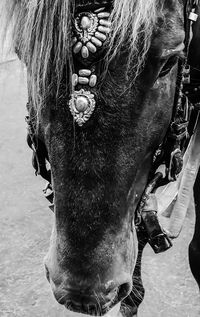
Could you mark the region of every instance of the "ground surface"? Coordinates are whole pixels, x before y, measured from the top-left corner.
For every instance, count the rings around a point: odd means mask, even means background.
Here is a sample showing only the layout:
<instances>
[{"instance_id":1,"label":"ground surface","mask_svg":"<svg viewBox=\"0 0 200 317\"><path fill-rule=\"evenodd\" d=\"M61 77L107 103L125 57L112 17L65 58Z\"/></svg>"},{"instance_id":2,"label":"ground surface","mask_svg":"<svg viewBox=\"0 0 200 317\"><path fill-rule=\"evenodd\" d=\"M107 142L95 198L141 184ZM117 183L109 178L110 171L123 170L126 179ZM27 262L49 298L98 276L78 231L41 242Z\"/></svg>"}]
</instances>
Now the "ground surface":
<instances>
[{"instance_id":1,"label":"ground surface","mask_svg":"<svg viewBox=\"0 0 200 317\"><path fill-rule=\"evenodd\" d=\"M25 142L26 132L26 126L24 122L26 98L25 78L23 76L23 70L17 61L0 63L0 189L0 317L68 317L54 300L45 278L42 264L44 255L47 250L53 217L43 196L41 190L44 184L40 178L35 178L31 163L31 154ZM191 207L184 228L179 239L174 243L174 247L165 254L156 255L147 247L143 260L143 276L146 293L145 299L140 309L139 317L200 317L200 299L197 287L192 277L188 266L187 247L192 235L194 222L193 207Z\"/></svg>"}]
</instances>

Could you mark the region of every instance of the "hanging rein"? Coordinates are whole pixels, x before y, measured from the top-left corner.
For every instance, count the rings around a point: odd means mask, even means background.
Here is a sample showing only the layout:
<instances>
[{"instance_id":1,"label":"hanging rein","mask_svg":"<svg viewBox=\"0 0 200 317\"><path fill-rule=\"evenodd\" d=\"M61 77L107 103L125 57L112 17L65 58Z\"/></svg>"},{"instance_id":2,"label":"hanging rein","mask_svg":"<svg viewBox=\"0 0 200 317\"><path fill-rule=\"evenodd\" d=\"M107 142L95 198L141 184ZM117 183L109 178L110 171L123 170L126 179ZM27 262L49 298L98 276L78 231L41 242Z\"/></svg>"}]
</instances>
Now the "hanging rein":
<instances>
[{"instance_id":1,"label":"hanging rein","mask_svg":"<svg viewBox=\"0 0 200 317\"><path fill-rule=\"evenodd\" d=\"M172 118L166 135L162 143L156 152L154 158L153 166L150 175L148 184L143 194L136 211L135 224L138 235L138 239L148 242L156 253L163 252L172 246L171 240L159 222L156 209L149 207L148 199L155 190L160 186L176 180L182 169L183 165L183 156L188 147L189 141L195 130L196 124L198 119L200 107L200 94L198 93L200 85L200 77L191 86L191 70L188 61L189 48L192 37L192 25L198 20L198 10L199 0L187 0L184 9L185 21L185 41L184 58L179 59L176 87ZM28 125L28 132L27 141L29 146L33 151L33 157L32 161L36 175L40 175L48 182L44 192L45 197L53 204L53 192L51 181L51 170L47 169L48 155L45 145L36 135L33 123L30 116L26 116L26 121ZM157 170L161 164L165 164L165 175ZM51 205L51 209L53 210L53 205ZM29 103L27 107L29 111Z\"/></svg>"}]
</instances>

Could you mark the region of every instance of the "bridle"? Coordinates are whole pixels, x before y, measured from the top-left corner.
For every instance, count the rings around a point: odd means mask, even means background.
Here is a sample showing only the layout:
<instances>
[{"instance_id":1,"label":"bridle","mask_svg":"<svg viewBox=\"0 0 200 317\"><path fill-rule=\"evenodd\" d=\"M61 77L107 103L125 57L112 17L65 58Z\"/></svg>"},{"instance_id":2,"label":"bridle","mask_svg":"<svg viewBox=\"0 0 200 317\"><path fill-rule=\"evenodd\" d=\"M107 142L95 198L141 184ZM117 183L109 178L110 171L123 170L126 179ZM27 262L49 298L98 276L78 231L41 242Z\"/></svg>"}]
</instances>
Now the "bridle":
<instances>
[{"instance_id":1,"label":"bridle","mask_svg":"<svg viewBox=\"0 0 200 317\"><path fill-rule=\"evenodd\" d=\"M185 41L184 58L179 59L176 86L176 90L173 108L173 112L171 121L166 135L155 155L150 180L143 194L136 212L136 218L135 223L139 238L139 240L145 241L149 243L156 254L165 251L171 247L172 243L168 233L163 228L159 221L154 201L148 202L152 199L151 194L160 186L176 180L183 167L183 156L187 149L190 139L194 133L199 115L200 105L200 100L198 96L193 104L190 101L190 94L188 88L191 78L191 70L188 62L189 48L192 37L192 25L198 20L198 10L199 0L187 0L184 8L185 22ZM161 172L157 170L161 164L165 163L165 175ZM197 93L199 88L200 82L198 82L195 87L193 84L193 101L195 92Z\"/></svg>"},{"instance_id":2,"label":"bridle","mask_svg":"<svg viewBox=\"0 0 200 317\"><path fill-rule=\"evenodd\" d=\"M189 48L192 37L192 26L196 21L198 17L198 13L199 0L187 0L184 8L185 22L185 41L184 58L180 59L178 63L178 68L175 98L173 108L172 118L166 136L156 152L154 158L153 166L150 174L149 181L136 210L135 224L139 240L148 242L156 253L163 252L172 246L171 240L160 224L158 219L156 210L146 208L146 203L151 193L160 186L175 180L181 171L183 164L183 155L187 148L190 138L194 131L199 113L200 107L200 98L196 98L196 102L190 103L190 82L191 70L188 61ZM33 151L33 165L36 175L40 175L47 181L47 185L44 191L45 196L53 205L53 191L51 183L51 171L47 169L46 164L48 160L48 153L44 144L36 135L33 123L28 115L26 119L28 126L28 134L27 138L28 144ZM88 120L93 111L95 106L95 102L92 95L82 89L79 91L75 91L70 101L70 110L75 120L81 126L84 122ZM88 83L92 88L96 84L97 78L94 72L96 70L91 70L90 72L74 73L72 80L74 87L79 83ZM89 51L83 49L84 45L84 38L87 34L82 36L83 40L82 44L77 43L77 39L73 39L75 52L80 51L83 57L87 55ZM165 175L157 171L158 167L164 163L166 167L166 171ZM88 105L88 109L81 117L77 107L84 107ZM97 38L93 40L95 45L100 45L99 33L97 32ZM197 83L197 87L193 85L193 98L195 93L195 88L200 87L200 83ZM77 20L77 30L80 30L79 26L81 17L79 14L79 20ZM84 21L85 30L89 19L87 16ZM95 17L93 17L93 28L96 22ZM103 36L101 41L105 40ZM30 106L28 103L28 111Z\"/></svg>"}]
</instances>

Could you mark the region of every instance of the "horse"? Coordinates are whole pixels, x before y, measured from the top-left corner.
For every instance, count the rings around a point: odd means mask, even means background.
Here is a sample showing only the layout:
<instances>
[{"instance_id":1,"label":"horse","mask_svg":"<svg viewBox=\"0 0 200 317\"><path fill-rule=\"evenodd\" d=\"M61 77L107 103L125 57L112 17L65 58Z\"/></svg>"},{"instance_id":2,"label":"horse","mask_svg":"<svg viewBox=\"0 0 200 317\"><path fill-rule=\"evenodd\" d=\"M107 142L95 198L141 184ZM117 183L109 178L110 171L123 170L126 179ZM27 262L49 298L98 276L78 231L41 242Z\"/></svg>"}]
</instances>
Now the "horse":
<instances>
[{"instance_id":1,"label":"horse","mask_svg":"<svg viewBox=\"0 0 200 317\"><path fill-rule=\"evenodd\" d=\"M141 261L143 248L149 241L155 252L164 251L172 245L167 233L161 227L156 212L154 190L160 184L175 180L182 168L182 151L187 148L189 130L193 131L196 124L196 115L190 114L195 123L190 130L187 122L181 120L176 124L177 130L170 130L172 121L182 114L181 107L187 105L189 100L190 105L198 104L199 60L200 53L199 38L200 22L198 18L200 7L198 1L176 0L62 0L39 0L10 0L5 2L8 24L12 20L13 34L13 45L21 61L26 65L28 86L28 142L33 150L33 164L37 173L44 177L49 183L45 191L46 195L52 190L53 197L54 223L49 249L45 261L46 275L57 301L73 312L91 315L102 316L117 306L119 310L114 315L130 317L135 316L144 296L144 290L141 278ZM194 195L196 206L196 223L194 236L189 247L190 266L196 281L200 287L200 202L199 195L200 171L194 184ZM189 91L191 86L183 85L183 80L188 78L189 74L195 78L193 87L194 95ZM162 177L160 172L156 173L157 168L164 162L166 167L166 176Z\"/></svg>"}]
</instances>

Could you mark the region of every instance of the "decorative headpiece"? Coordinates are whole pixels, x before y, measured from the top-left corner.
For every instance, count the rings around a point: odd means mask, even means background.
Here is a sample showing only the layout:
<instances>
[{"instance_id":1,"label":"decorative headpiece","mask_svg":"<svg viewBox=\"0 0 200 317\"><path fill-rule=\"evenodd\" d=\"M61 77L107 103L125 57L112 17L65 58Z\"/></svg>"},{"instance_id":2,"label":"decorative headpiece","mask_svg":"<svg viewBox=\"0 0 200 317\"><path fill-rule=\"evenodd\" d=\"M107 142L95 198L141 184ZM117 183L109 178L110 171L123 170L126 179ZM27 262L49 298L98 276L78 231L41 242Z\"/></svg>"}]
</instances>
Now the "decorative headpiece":
<instances>
[{"instance_id":1,"label":"decorative headpiece","mask_svg":"<svg viewBox=\"0 0 200 317\"><path fill-rule=\"evenodd\" d=\"M85 61L88 60L91 54L95 54L103 45L107 38L108 33L110 32L111 22L109 21L110 13L105 11L105 8L100 8L92 12L82 12L77 14L75 18L74 29L74 33L72 39L72 43L74 59L79 53L84 62ZM90 117L94 111L96 102L95 103L94 95L91 90L96 86L97 82L97 76L95 73L95 67L90 66L92 68L80 69L72 75L72 85L74 89L79 84L80 90L73 92L69 103L70 110L75 120L79 126L82 126Z\"/></svg>"}]
</instances>

